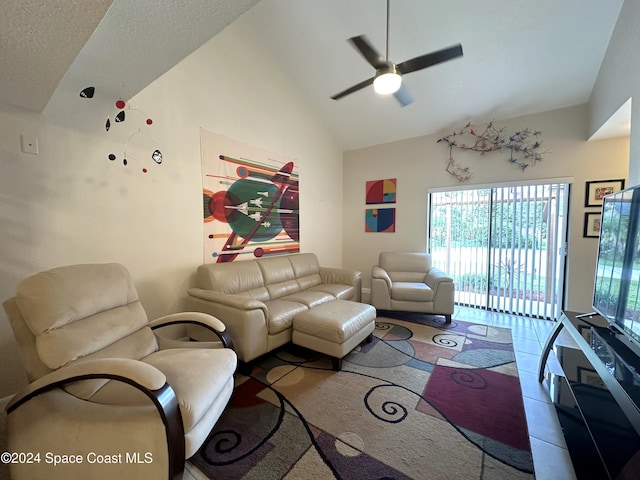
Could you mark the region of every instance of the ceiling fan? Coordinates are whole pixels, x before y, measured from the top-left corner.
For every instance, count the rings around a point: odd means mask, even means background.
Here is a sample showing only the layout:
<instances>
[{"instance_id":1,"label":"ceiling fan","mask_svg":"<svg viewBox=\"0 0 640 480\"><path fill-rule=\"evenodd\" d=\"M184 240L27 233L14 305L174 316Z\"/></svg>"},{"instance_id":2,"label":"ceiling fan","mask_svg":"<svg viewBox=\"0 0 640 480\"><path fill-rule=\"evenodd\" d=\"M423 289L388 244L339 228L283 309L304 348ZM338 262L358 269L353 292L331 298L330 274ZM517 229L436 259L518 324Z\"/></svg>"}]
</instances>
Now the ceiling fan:
<instances>
[{"instance_id":1,"label":"ceiling fan","mask_svg":"<svg viewBox=\"0 0 640 480\"><path fill-rule=\"evenodd\" d=\"M337 100L366 87L373 84L377 94L393 94L403 107L410 104L413 100L411 95L402 80L402 75L417 71L459 57L463 55L462 46L459 44L433 52L396 64L388 60L389 52L389 16L390 0L387 0L386 25L386 56L382 57L371 45L364 35L353 37L348 40L376 70L375 76L357 84L331 97L332 99Z\"/></svg>"}]
</instances>

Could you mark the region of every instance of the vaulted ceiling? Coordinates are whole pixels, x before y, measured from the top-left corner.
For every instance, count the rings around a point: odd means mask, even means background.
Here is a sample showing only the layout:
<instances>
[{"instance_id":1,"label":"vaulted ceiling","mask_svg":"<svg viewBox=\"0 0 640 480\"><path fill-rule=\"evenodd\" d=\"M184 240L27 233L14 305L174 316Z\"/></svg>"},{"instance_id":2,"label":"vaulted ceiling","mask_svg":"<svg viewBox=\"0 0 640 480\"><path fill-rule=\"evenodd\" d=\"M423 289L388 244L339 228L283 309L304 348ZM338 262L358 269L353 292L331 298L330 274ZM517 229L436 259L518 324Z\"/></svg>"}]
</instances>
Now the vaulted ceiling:
<instances>
[{"instance_id":1,"label":"vaulted ceiling","mask_svg":"<svg viewBox=\"0 0 640 480\"><path fill-rule=\"evenodd\" d=\"M397 63L460 42L465 56L407 75L402 79L415 100L404 108L391 96L379 96L369 87L336 101L329 97L374 75L374 70L346 39L364 34L378 51L385 56L387 11L385 0L91 0L4 0L0 6L0 102L41 112L58 89L87 71L133 96L244 13L243 19L272 55L272 62L289 76L297 94L302 95L323 120L345 150L438 132L471 121L509 118L588 102L624 0L508 0L455 1L447 0L391 0L389 22L389 59ZM626 133L613 129L612 136Z\"/></svg>"}]
</instances>

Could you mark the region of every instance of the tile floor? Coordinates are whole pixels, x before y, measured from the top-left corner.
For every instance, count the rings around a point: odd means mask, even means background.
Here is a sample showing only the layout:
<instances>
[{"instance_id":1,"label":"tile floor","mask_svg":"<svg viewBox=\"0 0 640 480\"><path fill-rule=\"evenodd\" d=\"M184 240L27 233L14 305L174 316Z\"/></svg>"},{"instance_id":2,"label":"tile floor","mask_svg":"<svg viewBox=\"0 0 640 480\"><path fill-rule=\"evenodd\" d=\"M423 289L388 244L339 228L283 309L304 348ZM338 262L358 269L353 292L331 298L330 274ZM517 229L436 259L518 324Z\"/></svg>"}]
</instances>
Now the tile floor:
<instances>
[{"instance_id":1,"label":"tile floor","mask_svg":"<svg viewBox=\"0 0 640 480\"><path fill-rule=\"evenodd\" d=\"M534 319L464 307L457 307L454 318L484 324L511 328L514 347L530 437L536 480L570 480L576 478L572 464L555 410L550 398L546 381L541 384L537 380L538 362L545 342L554 325L552 321ZM552 352L549 358L548 367L557 372L562 372Z\"/></svg>"},{"instance_id":2,"label":"tile floor","mask_svg":"<svg viewBox=\"0 0 640 480\"><path fill-rule=\"evenodd\" d=\"M454 318L482 324L511 328L526 414L535 469L536 480L571 480L576 478L557 417L550 399L546 382L540 384L537 379L538 360L544 344L554 324L550 321L532 319L511 315L457 306ZM194 466L188 463L182 480L207 480L207 478ZM549 368L560 368L551 363ZM550 356L550 363L554 358Z\"/></svg>"}]
</instances>

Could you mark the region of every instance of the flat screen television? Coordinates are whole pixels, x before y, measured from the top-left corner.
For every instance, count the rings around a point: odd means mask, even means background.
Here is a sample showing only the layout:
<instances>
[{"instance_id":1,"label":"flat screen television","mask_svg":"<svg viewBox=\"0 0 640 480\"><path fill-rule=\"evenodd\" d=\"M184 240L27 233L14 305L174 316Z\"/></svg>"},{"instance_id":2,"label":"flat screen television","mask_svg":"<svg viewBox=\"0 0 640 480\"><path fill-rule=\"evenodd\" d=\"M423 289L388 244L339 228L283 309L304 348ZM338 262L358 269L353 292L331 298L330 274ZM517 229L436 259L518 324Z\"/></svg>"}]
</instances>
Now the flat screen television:
<instances>
[{"instance_id":1,"label":"flat screen television","mask_svg":"<svg viewBox=\"0 0 640 480\"><path fill-rule=\"evenodd\" d=\"M595 276L593 299L593 309L629 338L636 346L640 345L640 185L605 196L603 200L598 251Z\"/></svg>"}]
</instances>

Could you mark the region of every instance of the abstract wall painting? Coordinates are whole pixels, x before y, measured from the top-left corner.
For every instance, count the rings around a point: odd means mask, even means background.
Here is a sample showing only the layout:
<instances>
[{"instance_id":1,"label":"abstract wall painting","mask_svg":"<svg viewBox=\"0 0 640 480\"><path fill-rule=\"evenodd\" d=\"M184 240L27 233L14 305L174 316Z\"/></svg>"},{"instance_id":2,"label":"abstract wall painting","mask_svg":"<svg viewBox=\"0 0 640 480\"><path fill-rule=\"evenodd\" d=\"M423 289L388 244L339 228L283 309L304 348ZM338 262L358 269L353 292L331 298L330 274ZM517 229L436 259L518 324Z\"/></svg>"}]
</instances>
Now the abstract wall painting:
<instances>
[{"instance_id":1,"label":"abstract wall painting","mask_svg":"<svg viewBox=\"0 0 640 480\"><path fill-rule=\"evenodd\" d=\"M397 178L386 179L366 181L366 189L365 200L367 205L396 203L397 183ZM370 208L365 210L365 232L395 232L395 208Z\"/></svg>"},{"instance_id":2,"label":"abstract wall painting","mask_svg":"<svg viewBox=\"0 0 640 480\"><path fill-rule=\"evenodd\" d=\"M222 263L271 255L299 252L299 176L296 169L296 162L211 132L201 128L201 146L203 189L204 263Z\"/></svg>"},{"instance_id":3,"label":"abstract wall painting","mask_svg":"<svg viewBox=\"0 0 640 480\"><path fill-rule=\"evenodd\" d=\"M396 178L388 179L369 181L366 182L366 204L392 203L396 203Z\"/></svg>"},{"instance_id":4,"label":"abstract wall painting","mask_svg":"<svg viewBox=\"0 0 640 480\"><path fill-rule=\"evenodd\" d=\"M395 232L395 208L374 208L365 210L365 232Z\"/></svg>"}]
</instances>

